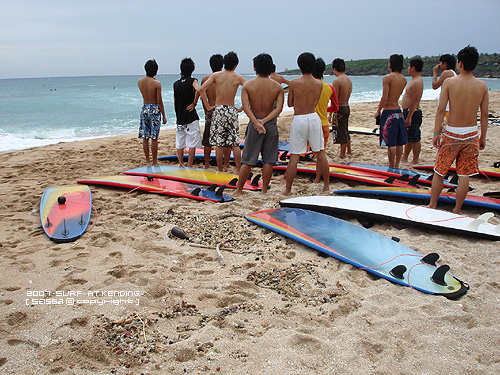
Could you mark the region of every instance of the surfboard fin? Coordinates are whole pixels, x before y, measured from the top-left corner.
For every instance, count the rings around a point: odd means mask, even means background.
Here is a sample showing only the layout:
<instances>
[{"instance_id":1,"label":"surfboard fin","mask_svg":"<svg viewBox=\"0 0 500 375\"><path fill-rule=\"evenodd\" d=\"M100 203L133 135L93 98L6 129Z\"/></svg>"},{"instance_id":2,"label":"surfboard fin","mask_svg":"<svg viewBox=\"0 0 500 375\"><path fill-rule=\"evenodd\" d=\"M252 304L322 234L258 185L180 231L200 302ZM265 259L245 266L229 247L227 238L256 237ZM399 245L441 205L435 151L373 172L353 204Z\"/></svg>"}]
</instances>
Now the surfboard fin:
<instances>
[{"instance_id":1,"label":"surfboard fin","mask_svg":"<svg viewBox=\"0 0 500 375\"><path fill-rule=\"evenodd\" d=\"M367 218L363 218L361 217L357 219L360 224L365 228L368 229L374 226L375 223L374 220Z\"/></svg>"},{"instance_id":2,"label":"surfboard fin","mask_svg":"<svg viewBox=\"0 0 500 375\"><path fill-rule=\"evenodd\" d=\"M392 176L388 177L385 181L384 179L384 182L392 184L396 178L396 176Z\"/></svg>"},{"instance_id":3,"label":"surfboard fin","mask_svg":"<svg viewBox=\"0 0 500 375\"><path fill-rule=\"evenodd\" d=\"M280 161L286 161L287 159L287 152L283 152L280 156Z\"/></svg>"},{"instance_id":4,"label":"surfboard fin","mask_svg":"<svg viewBox=\"0 0 500 375\"><path fill-rule=\"evenodd\" d=\"M193 189L190 194L193 196L199 196L200 192L201 192L201 188L200 187L196 187L198 188Z\"/></svg>"},{"instance_id":5,"label":"surfboard fin","mask_svg":"<svg viewBox=\"0 0 500 375\"><path fill-rule=\"evenodd\" d=\"M398 279L404 279L404 274L407 270L407 267L403 265L397 265L399 266L395 266L391 271L390 269L390 274L394 277Z\"/></svg>"},{"instance_id":6,"label":"surfboard fin","mask_svg":"<svg viewBox=\"0 0 500 375\"><path fill-rule=\"evenodd\" d=\"M403 174L397 178L398 180L403 181L407 181L409 178L409 174Z\"/></svg>"},{"instance_id":7,"label":"surfboard fin","mask_svg":"<svg viewBox=\"0 0 500 375\"><path fill-rule=\"evenodd\" d=\"M425 256L420 260L424 263L434 266L436 266L436 262L439 260L440 256L436 253L429 253L429 254Z\"/></svg>"},{"instance_id":8,"label":"surfboard fin","mask_svg":"<svg viewBox=\"0 0 500 375\"><path fill-rule=\"evenodd\" d=\"M64 218L63 223L63 229L61 233L64 237L67 237L69 235L69 231L67 229L66 225L66 221Z\"/></svg>"},{"instance_id":9,"label":"surfboard fin","mask_svg":"<svg viewBox=\"0 0 500 375\"><path fill-rule=\"evenodd\" d=\"M500 162L494 162L493 167L496 168L500 168Z\"/></svg>"},{"instance_id":10,"label":"surfboard fin","mask_svg":"<svg viewBox=\"0 0 500 375\"><path fill-rule=\"evenodd\" d=\"M487 223L490 218L494 217L494 213L488 212L481 215L477 218L470 222L466 227L467 230L476 231L478 231L479 225Z\"/></svg>"},{"instance_id":11,"label":"surfboard fin","mask_svg":"<svg viewBox=\"0 0 500 375\"><path fill-rule=\"evenodd\" d=\"M443 265L436 269L436 270L432 276L431 275L431 280L435 283L440 285L445 286L447 285L445 281L444 280L445 274L449 271L450 267L447 265Z\"/></svg>"},{"instance_id":12,"label":"surfboard fin","mask_svg":"<svg viewBox=\"0 0 500 375\"><path fill-rule=\"evenodd\" d=\"M400 238L396 237L392 236L394 237L391 237L391 241L392 240L399 243L400 242Z\"/></svg>"},{"instance_id":13,"label":"surfboard fin","mask_svg":"<svg viewBox=\"0 0 500 375\"><path fill-rule=\"evenodd\" d=\"M52 227L53 223L51 222L50 221L48 216L47 219L47 220L45 224L45 227L48 228Z\"/></svg>"},{"instance_id":14,"label":"surfboard fin","mask_svg":"<svg viewBox=\"0 0 500 375\"><path fill-rule=\"evenodd\" d=\"M249 176L247 180L251 180L253 176L253 172L250 172Z\"/></svg>"},{"instance_id":15,"label":"surfboard fin","mask_svg":"<svg viewBox=\"0 0 500 375\"><path fill-rule=\"evenodd\" d=\"M216 191L217 185L218 184L214 184L210 185L207 189L209 191Z\"/></svg>"},{"instance_id":16,"label":"surfboard fin","mask_svg":"<svg viewBox=\"0 0 500 375\"><path fill-rule=\"evenodd\" d=\"M408 182L408 185L415 186L417 186L417 183L420 178L420 174L417 174L411 178Z\"/></svg>"},{"instance_id":17,"label":"surfboard fin","mask_svg":"<svg viewBox=\"0 0 500 375\"><path fill-rule=\"evenodd\" d=\"M149 182L153 181L154 177L152 175L148 175L147 177L147 181L149 181Z\"/></svg>"},{"instance_id":18,"label":"surfboard fin","mask_svg":"<svg viewBox=\"0 0 500 375\"><path fill-rule=\"evenodd\" d=\"M215 194L215 196L220 197L224 196L223 195L223 192L226 187L226 185L224 185L220 186L217 190Z\"/></svg>"},{"instance_id":19,"label":"surfboard fin","mask_svg":"<svg viewBox=\"0 0 500 375\"><path fill-rule=\"evenodd\" d=\"M253 179L251 183L252 186L254 186L258 187L259 185L259 181L261 177L260 173L259 175L258 173Z\"/></svg>"},{"instance_id":20,"label":"surfboard fin","mask_svg":"<svg viewBox=\"0 0 500 375\"><path fill-rule=\"evenodd\" d=\"M235 186L237 185L238 181L238 179L237 178L233 178L228 184L228 185Z\"/></svg>"}]
</instances>

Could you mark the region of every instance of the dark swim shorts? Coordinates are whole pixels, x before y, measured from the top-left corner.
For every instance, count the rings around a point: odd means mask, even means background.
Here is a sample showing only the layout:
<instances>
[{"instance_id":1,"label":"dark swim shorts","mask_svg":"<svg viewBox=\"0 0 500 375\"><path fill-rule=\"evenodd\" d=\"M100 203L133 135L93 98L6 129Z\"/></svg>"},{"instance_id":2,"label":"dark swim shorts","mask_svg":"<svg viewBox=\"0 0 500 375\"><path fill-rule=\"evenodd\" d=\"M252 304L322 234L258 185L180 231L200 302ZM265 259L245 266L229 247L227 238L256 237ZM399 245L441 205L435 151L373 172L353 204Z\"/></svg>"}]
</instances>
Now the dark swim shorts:
<instances>
[{"instance_id":1,"label":"dark swim shorts","mask_svg":"<svg viewBox=\"0 0 500 375\"><path fill-rule=\"evenodd\" d=\"M384 110L381 115L380 128L380 145L390 147L401 146L407 144L407 131L403 114L399 108L395 110Z\"/></svg>"},{"instance_id":2,"label":"dark swim shorts","mask_svg":"<svg viewBox=\"0 0 500 375\"><path fill-rule=\"evenodd\" d=\"M333 113L337 120L337 125L333 127L336 135L334 139L334 144L345 144L349 142L350 138L348 130L348 121L350 113L350 108L347 104L347 106L340 106L338 112Z\"/></svg>"},{"instance_id":3,"label":"dark swim shorts","mask_svg":"<svg viewBox=\"0 0 500 375\"><path fill-rule=\"evenodd\" d=\"M418 142L421 140L421 136L420 125L421 127L423 117L421 109L417 109L413 114L412 116L411 123L410 127L407 128L408 142L412 142L413 143ZM408 109L404 109L403 113L405 120L407 119L409 111Z\"/></svg>"},{"instance_id":4,"label":"dark swim shorts","mask_svg":"<svg viewBox=\"0 0 500 375\"><path fill-rule=\"evenodd\" d=\"M259 153L262 155L262 160L263 164L272 164L276 162L278 158L278 152L279 132L277 126L276 118L267 122L264 126L267 132L263 134L259 134L255 129L252 122L250 121L247 127L245 138L245 143L242 155L242 164L253 166L256 166L258 161Z\"/></svg>"}]
</instances>

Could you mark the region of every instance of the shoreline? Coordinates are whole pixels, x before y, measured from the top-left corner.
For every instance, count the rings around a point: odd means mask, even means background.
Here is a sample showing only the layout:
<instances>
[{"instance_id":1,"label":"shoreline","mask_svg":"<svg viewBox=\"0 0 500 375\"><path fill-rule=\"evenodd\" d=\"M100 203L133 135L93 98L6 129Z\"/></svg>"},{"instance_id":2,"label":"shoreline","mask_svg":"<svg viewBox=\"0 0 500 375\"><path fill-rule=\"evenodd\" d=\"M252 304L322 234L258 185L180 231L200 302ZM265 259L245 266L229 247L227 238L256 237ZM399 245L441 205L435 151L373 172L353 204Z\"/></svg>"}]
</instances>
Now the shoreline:
<instances>
[{"instance_id":1,"label":"shoreline","mask_svg":"<svg viewBox=\"0 0 500 375\"><path fill-rule=\"evenodd\" d=\"M75 242L58 244L50 241L41 228L39 213L40 196L48 186L75 185L77 179L113 175L145 164L141 143L136 133L4 152L0 170L1 221L0 286L0 373L5 374L43 374L48 373L113 374L242 374L389 373L403 369L408 373L436 373L437 364L446 363L446 372L495 374L500 372L500 324L497 320L499 284L494 271L500 260L497 242L421 230L400 224L378 223L370 229L390 238L395 235L404 244L423 254L437 251L455 276L471 285L467 295L455 302L396 285L270 232L244 220L244 214L278 206L285 183L273 177L268 194L246 191L233 202L219 204L91 185L94 209L88 231ZM342 161L387 165L386 149L378 146L378 136L351 134L353 156ZM437 100L421 101L423 115L421 164L433 163L432 131ZM375 127L376 102L351 104L350 126ZM490 165L499 159L500 126L489 125L485 150L479 152L479 165ZM78 304L32 304L44 298L32 297L34 291L85 294ZM324 195L321 184L313 184L307 175L297 174L291 196ZM159 156L175 154L175 128L160 132ZM500 181L473 176L470 181L476 195L499 190ZM292 115L289 111L278 118L280 140L287 140ZM198 247L169 234L176 225L207 249ZM133 303L104 303L103 292L132 297ZM500 115L500 92L490 93L490 113ZM330 162L338 162L339 146L329 141L326 152ZM332 178L329 192L357 184ZM464 214L477 217L483 210L464 207ZM244 135L246 122L240 118L240 135ZM440 205L440 209L451 211L452 206ZM492 221L500 225L498 214Z\"/></svg>"}]
</instances>

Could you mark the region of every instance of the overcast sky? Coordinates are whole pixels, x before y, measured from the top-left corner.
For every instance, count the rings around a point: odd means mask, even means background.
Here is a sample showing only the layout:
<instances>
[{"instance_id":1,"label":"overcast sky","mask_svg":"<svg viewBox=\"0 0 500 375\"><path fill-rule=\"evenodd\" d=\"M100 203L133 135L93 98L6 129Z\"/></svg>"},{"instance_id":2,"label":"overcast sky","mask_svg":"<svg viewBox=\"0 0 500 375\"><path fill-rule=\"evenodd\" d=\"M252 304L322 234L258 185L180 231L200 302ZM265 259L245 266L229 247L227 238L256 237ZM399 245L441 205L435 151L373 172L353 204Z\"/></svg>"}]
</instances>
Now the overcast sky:
<instances>
[{"instance_id":1,"label":"overcast sky","mask_svg":"<svg viewBox=\"0 0 500 375\"><path fill-rule=\"evenodd\" d=\"M144 74L143 66L146 60L154 57L159 65L159 74L178 74L180 60L184 57L192 57L197 67L195 73L202 74L209 72L208 58L215 53L225 54L233 49L240 57L239 73L252 73L252 57L261 52L271 53L279 71L296 68L296 58L301 52L308 51L324 58L327 64L337 57L347 59L386 58L393 53L402 53L405 57L455 53L468 44L475 46L481 52L491 53L500 52L500 0L341 0L278 0L180 0L176 1L114 0L57 1L53 0L0 0L0 78Z\"/></svg>"}]
</instances>

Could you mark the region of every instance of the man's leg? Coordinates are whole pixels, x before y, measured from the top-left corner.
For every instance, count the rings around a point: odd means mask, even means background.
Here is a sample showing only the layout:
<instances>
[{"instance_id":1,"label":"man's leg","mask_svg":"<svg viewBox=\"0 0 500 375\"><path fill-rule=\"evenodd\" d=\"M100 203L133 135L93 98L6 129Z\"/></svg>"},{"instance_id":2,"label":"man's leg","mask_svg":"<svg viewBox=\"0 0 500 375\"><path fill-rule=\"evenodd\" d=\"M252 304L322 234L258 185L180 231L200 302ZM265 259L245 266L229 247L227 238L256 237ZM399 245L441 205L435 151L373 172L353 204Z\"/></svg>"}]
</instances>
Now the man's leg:
<instances>
[{"instance_id":1,"label":"man's leg","mask_svg":"<svg viewBox=\"0 0 500 375\"><path fill-rule=\"evenodd\" d=\"M204 149L204 159L205 165L204 163L205 169L209 169L210 167L210 158L212 150L212 148L207 146L205 146Z\"/></svg>"},{"instance_id":2,"label":"man's leg","mask_svg":"<svg viewBox=\"0 0 500 375\"><path fill-rule=\"evenodd\" d=\"M290 159L285 173L285 177L286 185L283 195L287 196L291 195L291 192L293 181L296 175L297 169L297 165L300 159L300 154L291 154Z\"/></svg>"},{"instance_id":3,"label":"man's leg","mask_svg":"<svg viewBox=\"0 0 500 375\"><path fill-rule=\"evenodd\" d=\"M320 175L323 177L324 182L324 186L323 191L329 191L329 179L330 181L329 168L328 161L324 150L320 150L322 151L317 152L317 156L316 173L317 176Z\"/></svg>"},{"instance_id":4,"label":"man's leg","mask_svg":"<svg viewBox=\"0 0 500 375\"><path fill-rule=\"evenodd\" d=\"M456 203L453 212L457 214L460 214L461 210L461 208L466 197L469 189L469 176L459 176L458 183L456 191Z\"/></svg>"},{"instance_id":5,"label":"man's leg","mask_svg":"<svg viewBox=\"0 0 500 375\"><path fill-rule=\"evenodd\" d=\"M434 208L434 210L437 206L438 199L443 189L444 177L435 172L432 181L430 202L428 206L430 208Z\"/></svg>"},{"instance_id":6,"label":"man's leg","mask_svg":"<svg viewBox=\"0 0 500 375\"><path fill-rule=\"evenodd\" d=\"M149 145L149 139L143 139L143 149L145 156L147 165L150 165Z\"/></svg>"},{"instance_id":7,"label":"man's leg","mask_svg":"<svg viewBox=\"0 0 500 375\"><path fill-rule=\"evenodd\" d=\"M241 150L239 146L239 145L237 146L233 146L233 149L232 147L235 162L237 171L237 173L239 173L241 166Z\"/></svg>"},{"instance_id":8,"label":"man's leg","mask_svg":"<svg viewBox=\"0 0 500 375\"><path fill-rule=\"evenodd\" d=\"M190 168L194 167L193 166L195 155L196 149L194 148L189 148L188 155L188 162L187 166Z\"/></svg>"},{"instance_id":9,"label":"man's leg","mask_svg":"<svg viewBox=\"0 0 500 375\"><path fill-rule=\"evenodd\" d=\"M262 179L263 183L262 194L266 194L269 187L270 181L272 177L273 169L273 164L264 164L262 170Z\"/></svg>"},{"instance_id":10,"label":"man's leg","mask_svg":"<svg viewBox=\"0 0 500 375\"><path fill-rule=\"evenodd\" d=\"M153 165L158 165L158 139L152 139L151 142L151 147L152 155Z\"/></svg>"},{"instance_id":11,"label":"man's leg","mask_svg":"<svg viewBox=\"0 0 500 375\"><path fill-rule=\"evenodd\" d=\"M247 181L250 174L251 170L252 167L246 164L242 164L241 167L239 174L237 188L233 195L241 195L244 186L246 181Z\"/></svg>"},{"instance_id":12,"label":"man's leg","mask_svg":"<svg viewBox=\"0 0 500 375\"><path fill-rule=\"evenodd\" d=\"M178 160L181 167L184 167L184 150L183 148L181 149L176 149L177 155Z\"/></svg>"}]
</instances>

